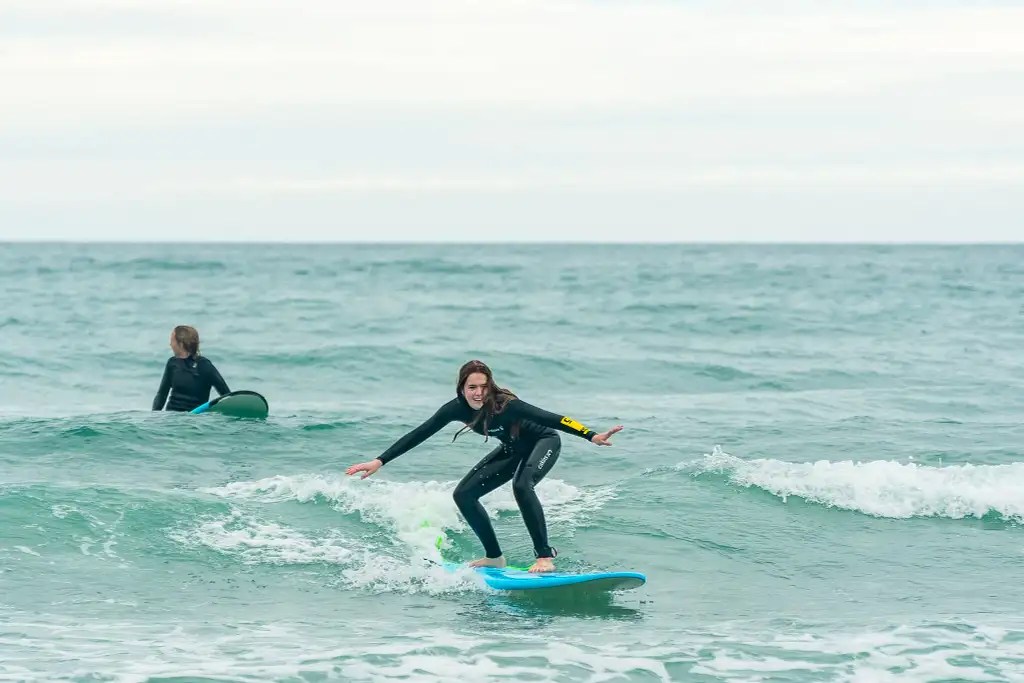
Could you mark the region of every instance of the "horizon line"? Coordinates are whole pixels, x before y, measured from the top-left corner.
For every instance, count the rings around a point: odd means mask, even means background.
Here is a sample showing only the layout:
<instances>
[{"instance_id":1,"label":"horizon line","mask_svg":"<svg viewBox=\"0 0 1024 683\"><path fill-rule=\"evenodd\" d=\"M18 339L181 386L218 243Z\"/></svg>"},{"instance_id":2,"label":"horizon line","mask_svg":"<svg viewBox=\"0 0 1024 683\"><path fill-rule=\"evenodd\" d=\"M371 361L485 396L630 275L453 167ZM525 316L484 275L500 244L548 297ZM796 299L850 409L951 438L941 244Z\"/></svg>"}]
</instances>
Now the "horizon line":
<instances>
[{"instance_id":1,"label":"horizon line","mask_svg":"<svg viewBox=\"0 0 1024 683\"><path fill-rule=\"evenodd\" d=\"M994 240L787 240L742 239L730 240L599 240L574 239L552 240L469 240L449 239L427 240L406 239L386 240L337 239L286 240L264 239L163 239L157 240L36 238L30 239L0 238L0 244L41 246L46 245L129 245L150 246L195 244L235 246L485 246L571 246L576 247L599 246L1017 246L1024 245L1024 237L1016 239Z\"/></svg>"}]
</instances>

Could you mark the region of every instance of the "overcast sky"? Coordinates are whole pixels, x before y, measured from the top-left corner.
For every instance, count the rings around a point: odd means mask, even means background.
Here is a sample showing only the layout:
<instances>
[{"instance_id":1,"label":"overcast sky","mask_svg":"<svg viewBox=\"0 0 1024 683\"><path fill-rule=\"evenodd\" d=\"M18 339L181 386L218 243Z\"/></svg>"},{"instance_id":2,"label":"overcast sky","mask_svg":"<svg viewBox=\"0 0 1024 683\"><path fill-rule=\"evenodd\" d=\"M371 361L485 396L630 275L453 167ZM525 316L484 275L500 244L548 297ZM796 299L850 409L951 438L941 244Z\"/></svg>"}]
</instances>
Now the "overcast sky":
<instances>
[{"instance_id":1,"label":"overcast sky","mask_svg":"<svg viewBox=\"0 0 1024 683\"><path fill-rule=\"evenodd\" d=\"M1009 2L889 1L729 2L372 0L0 0L0 239L318 240L803 241L1024 241L1024 10Z\"/></svg>"}]
</instances>

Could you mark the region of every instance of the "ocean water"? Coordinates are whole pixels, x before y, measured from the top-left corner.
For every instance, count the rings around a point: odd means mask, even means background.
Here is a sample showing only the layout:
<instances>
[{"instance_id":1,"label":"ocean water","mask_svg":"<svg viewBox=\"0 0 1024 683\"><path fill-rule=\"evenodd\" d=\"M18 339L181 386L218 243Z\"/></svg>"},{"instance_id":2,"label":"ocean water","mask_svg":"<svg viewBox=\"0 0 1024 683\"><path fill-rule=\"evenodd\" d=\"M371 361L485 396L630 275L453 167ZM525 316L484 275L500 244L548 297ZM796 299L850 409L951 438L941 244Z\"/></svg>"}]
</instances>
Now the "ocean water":
<instances>
[{"instance_id":1,"label":"ocean water","mask_svg":"<svg viewBox=\"0 0 1024 683\"><path fill-rule=\"evenodd\" d=\"M4 245L0 251L0 679L15 681L1024 681L1024 355L1024 250L1019 247L784 246L168 245ZM501 383L526 400L600 430L623 424L609 449L564 435L561 460L539 487L560 569L631 569L649 577L641 589L599 597L517 596L488 591L467 574L441 571L435 562L476 558L482 550L455 510L450 494L459 477L493 446L452 426L366 480L343 475L346 466L372 458L454 395L457 367L471 357L487 361ZM263 392L272 409L265 422L149 411L175 324L193 324L230 387ZM509 489L484 498L508 558L529 562L531 546Z\"/></svg>"}]
</instances>

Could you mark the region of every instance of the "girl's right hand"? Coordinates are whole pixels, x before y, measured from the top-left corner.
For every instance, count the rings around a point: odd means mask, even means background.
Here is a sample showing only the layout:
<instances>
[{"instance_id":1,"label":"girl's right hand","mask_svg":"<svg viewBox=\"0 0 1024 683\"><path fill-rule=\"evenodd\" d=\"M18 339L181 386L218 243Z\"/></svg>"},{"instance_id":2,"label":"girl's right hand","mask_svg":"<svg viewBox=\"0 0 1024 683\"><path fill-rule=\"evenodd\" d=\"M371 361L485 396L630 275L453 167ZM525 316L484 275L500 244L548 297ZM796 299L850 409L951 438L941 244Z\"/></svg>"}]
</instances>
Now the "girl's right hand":
<instances>
[{"instance_id":1,"label":"girl's right hand","mask_svg":"<svg viewBox=\"0 0 1024 683\"><path fill-rule=\"evenodd\" d=\"M351 466L346 471L346 475L352 475L358 472L364 472L361 478L362 480L373 474L383 465L382 461L378 459L374 459L374 460Z\"/></svg>"}]
</instances>

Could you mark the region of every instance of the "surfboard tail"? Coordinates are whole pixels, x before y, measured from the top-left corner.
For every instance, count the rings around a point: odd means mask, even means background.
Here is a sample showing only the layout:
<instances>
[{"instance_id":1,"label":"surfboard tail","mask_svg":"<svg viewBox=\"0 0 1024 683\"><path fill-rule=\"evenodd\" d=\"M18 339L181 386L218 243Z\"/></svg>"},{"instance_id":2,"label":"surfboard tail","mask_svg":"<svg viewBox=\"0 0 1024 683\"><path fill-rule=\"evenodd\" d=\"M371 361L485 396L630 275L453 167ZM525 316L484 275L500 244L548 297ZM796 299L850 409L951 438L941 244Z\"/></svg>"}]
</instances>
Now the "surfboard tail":
<instances>
[{"instance_id":1,"label":"surfboard tail","mask_svg":"<svg viewBox=\"0 0 1024 683\"><path fill-rule=\"evenodd\" d=\"M215 398L189 412L197 414L204 413L216 413L233 417L256 418L266 418L269 413L269 405L266 399L257 392L249 390L238 390Z\"/></svg>"}]
</instances>

